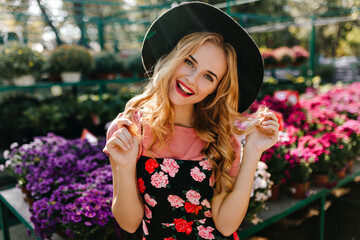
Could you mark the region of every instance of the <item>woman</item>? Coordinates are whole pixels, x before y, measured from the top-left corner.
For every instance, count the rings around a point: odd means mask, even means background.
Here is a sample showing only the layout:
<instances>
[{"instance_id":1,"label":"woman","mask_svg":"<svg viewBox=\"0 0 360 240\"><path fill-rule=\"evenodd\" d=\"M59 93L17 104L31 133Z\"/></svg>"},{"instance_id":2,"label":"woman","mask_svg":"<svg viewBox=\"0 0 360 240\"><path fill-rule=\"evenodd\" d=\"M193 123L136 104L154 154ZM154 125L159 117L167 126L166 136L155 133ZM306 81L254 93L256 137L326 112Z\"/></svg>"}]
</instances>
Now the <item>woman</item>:
<instances>
[{"instance_id":1,"label":"woman","mask_svg":"<svg viewBox=\"0 0 360 240\"><path fill-rule=\"evenodd\" d=\"M245 118L239 112L245 111L255 99L262 83L263 67L261 56L255 44L245 31L230 17L216 8L204 3L194 2L180 5L168 11L157 19L150 28L145 37L142 52L144 66L151 74L150 80L143 93L128 101L124 112L113 121L107 133L108 140L104 151L109 155L113 173L113 188L114 192L112 210L115 218L121 227L128 232L135 232L142 221L145 239L237 239L236 232L246 213L255 172L261 153L277 142L279 125L274 114L263 109L257 113L255 118ZM246 136L246 144L242 148L239 139L241 135ZM238 129L239 123L247 123L245 129Z\"/></svg>"}]
</instances>

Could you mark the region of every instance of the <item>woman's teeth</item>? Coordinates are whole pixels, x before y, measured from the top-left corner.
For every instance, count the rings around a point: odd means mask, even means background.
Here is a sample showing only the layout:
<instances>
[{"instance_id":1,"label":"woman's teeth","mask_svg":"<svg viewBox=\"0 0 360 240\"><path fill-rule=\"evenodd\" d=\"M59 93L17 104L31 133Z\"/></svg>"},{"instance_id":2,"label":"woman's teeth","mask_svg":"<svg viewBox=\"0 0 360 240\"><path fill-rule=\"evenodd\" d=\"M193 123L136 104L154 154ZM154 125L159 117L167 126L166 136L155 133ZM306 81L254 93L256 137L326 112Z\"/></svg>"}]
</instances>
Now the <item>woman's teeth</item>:
<instances>
[{"instance_id":1,"label":"woman's teeth","mask_svg":"<svg viewBox=\"0 0 360 240\"><path fill-rule=\"evenodd\" d=\"M186 94L188 95L192 95L195 94L191 92L184 86L179 82L178 81L178 85L181 90L182 91Z\"/></svg>"}]
</instances>

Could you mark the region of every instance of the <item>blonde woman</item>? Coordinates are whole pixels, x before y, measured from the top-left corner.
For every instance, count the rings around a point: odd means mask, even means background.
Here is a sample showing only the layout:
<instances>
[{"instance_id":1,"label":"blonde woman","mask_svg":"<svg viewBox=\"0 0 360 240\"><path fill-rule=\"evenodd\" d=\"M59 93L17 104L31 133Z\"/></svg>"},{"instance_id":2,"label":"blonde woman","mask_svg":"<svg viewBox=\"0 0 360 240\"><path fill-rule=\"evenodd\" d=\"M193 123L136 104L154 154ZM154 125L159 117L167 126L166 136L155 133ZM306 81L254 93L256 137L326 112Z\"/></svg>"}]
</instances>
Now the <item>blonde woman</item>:
<instances>
[{"instance_id":1,"label":"blonde woman","mask_svg":"<svg viewBox=\"0 0 360 240\"><path fill-rule=\"evenodd\" d=\"M112 122L107 134L108 140L104 150L109 156L113 172L113 195L112 212L119 225L128 232L134 232L142 223L144 239L158 240L203 239L238 239L236 232L246 213L257 163L262 153L277 142L279 125L275 115L265 110L259 110L255 118L247 119L241 115L253 102L260 89L263 76L263 66L261 56L255 44L249 36L235 21L222 11L208 4L197 2L180 4L166 12L155 21L146 34L142 50L142 55L144 66L151 76L144 92L129 101L124 111ZM247 137L243 147L238 139L241 135ZM245 129L236 126L247 121Z\"/></svg>"}]
</instances>

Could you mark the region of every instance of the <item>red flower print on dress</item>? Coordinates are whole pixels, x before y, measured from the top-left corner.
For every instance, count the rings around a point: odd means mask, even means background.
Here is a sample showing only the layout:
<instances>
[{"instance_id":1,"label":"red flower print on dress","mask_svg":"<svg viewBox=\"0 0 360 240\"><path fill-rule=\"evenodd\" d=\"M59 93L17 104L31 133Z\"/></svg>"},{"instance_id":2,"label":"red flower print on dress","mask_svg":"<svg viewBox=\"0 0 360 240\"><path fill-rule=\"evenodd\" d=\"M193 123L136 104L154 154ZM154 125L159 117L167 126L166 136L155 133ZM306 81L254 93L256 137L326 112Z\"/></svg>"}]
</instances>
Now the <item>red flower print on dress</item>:
<instances>
[{"instance_id":1,"label":"red flower print on dress","mask_svg":"<svg viewBox=\"0 0 360 240\"><path fill-rule=\"evenodd\" d=\"M171 237L169 238L164 238L164 240L177 240Z\"/></svg>"},{"instance_id":2,"label":"red flower print on dress","mask_svg":"<svg viewBox=\"0 0 360 240\"><path fill-rule=\"evenodd\" d=\"M138 178L138 185L140 193L144 193L145 189L145 187L144 182L142 178Z\"/></svg>"},{"instance_id":3,"label":"red flower print on dress","mask_svg":"<svg viewBox=\"0 0 360 240\"><path fill-rule=\"evenodd\" d=\"M155 170L158 166L159 168L159 163L154 159L151 158L147 160L145 164L145 168L147 172L148 171L149 174L152 174Z\"/></svg>"},{"instance_id":4,"label":"red flower print on dress","mask_svg":"<svg viewBox=\"0 0 360 240\"><path fill-rule=\"evenodd\" d=\"M201 206L202 205L208 208L211 208L211 205L207 199L205 199L201 202Z\"/></svg>"},{"instance_id":5,"label":"red flower print on dress","mask_svg":"<svg viewBox=\"0 0 360 240\"><path fill-rule=\"evenodd\" d=\"M178 171L179 170L179 166L175 160L173 159L168 158L164 158L163 163L161 165L161 170L169 174L170 177L175 177L175 175Z\"/></svg>"},{"instance_id":6,"label":"red flower print on dress","mask_svg":"<svg viewBox=\"0 0 360 240\"><path fill-rule=\"evenodd\" d=\"M211 170L211 164L209 160L207 159L204 160L199 162L199 165L202 166L203 169L206 170Z\"/></svg>"},{"instance_id":7,"label":"red flower print on dress","mask_svg":"<svg viewBox=\"0 0 360 240\"><path fill-rule=\"evenodd\" d=\"M142 222L143 231L144 235L149 235L148 230L148 229L144 220Z\"/></svg>"},{"instance_id":8,"label":"red flower print on dress","mask_svg":"<svg viewBox=\"0 0 360 240\"><path fill-rule=\"evenodd\" d=\"M238 236L237 232L234 232L233 234L234 240L240 240L239 236Z\"/></svg>"},{"instance_id":9,"label":"red flower print on dress","mask_svg":"<svg viewBox=\"0 0 360 240\"><path fill-rule=\"evenodd\" d=\"M193 190L190 190L186 192L186 197L188 200L188 201L192 203L192 204L199 205L199 201L201 197L201 195L197 192Z\"/></svg>"},{"instance_id":10,"label":"red flower print on dress","mask_svg":"<svg viewBox=\"0 0 360 240\"><path fill-rule=\"evenodd\" d=\"M199 226L197 227L198 231L198 235L204 239L215 239L214 234L213 236L212 231L215 229L209 226L205 228L204 226Z\"/></svg>"},{"instance_id":11,"label":"red flower print on dress","mask_svg":"<svg viewBox=\"0 0 360 240\"><path fill-rule=\"evenodd\" d=\"M157 203L155 199L154 201L154 199L150 197L150 195L146 193L144 196L144 198L148 205L151 205L149 206L154 207Z\"/></svg>"},{"instance_id":12,"label":"red flower print on dress","mask_svg":"<svg viewBox=\"0 0 360 240\"><path fill-rule=\"evenodd\" d=\"M211 218L212 216L212 214L210 210L209 210L205 212L204 215L206 217Z\"/></svg>"},{"instance_id":13,"label":"red flower print on dress","mask_svg":"<svg viewBox=\"0 0 360 240\"><path fill-rule=\"evenodd\" d=\"M200 206L198 206L194 204L187 202L185 204L185 208L186 212L191 213L195 213L197 216L198 212L203 208Z\"/></svg>"},{"instance_id":14,"label":"red flower print on dress","mask_svg":"<svg viewBox=\"0 0 360 240\"><path fill-rule=\"evenodd\" d=\"M191 233L192 231L192 227L191 227L193 223L193 221L189 222L188 222L185 220L181 218L179 219L174 219L175 229L179 232L185 232L187 235Z\"/></svg>"},{"instance_id":15,"label":"red flower print on dress","mask_svg":"<svg viewBox=\"0 0 360 240\"><path fill-rule=\"evenodd\" d=\"M151 219L152 217L152 213L150 209L149 209L147 205L144 205L144 209L146 218Z\"/></svg>"},{"instance_id":16,"label":"red flower print on dress","mask_svg":"<svg viewBox=\"0 0 360 240\"><path fill-rule=\"evenodd\" d=\"M202 182L206 177L206 176L203 172L202 173L198 167L195 167L191 169L190 174L195 181Z\"/></svg>"},{"instance_id":17,"label":"red flower print on dress","mask_svg":"<svg viewBox=\"0 0 360 240\"><path fill-rule=\"evenodd\" d=\"M183 202L184 203L185 201L178 196L174 195L169 195L167 199L170 203L172 207L178 208L184 206Z\"/></svg>"},{"instance_id":18,"label":"red flower print on dress","mask_svg":"<svg viewBox=\"0 0 360 240\"><path fill-rule=\"evenodd\" d=\"M166 186L169 182L168 180L168 176L163 173L165 172L161 172L159 173L154 173L151 177L151 183L154 187L159 188L166 188Z\"/></svg>"},{"instance_id":19,"label":"red flower print on dress","mask_svg":"<svg viewBox=\"0 0 360 240\"><path fill-rule=\"evenodd\" d=\"M207 219L202 219L197 221L201 224L205 224L206 220Z\"/></svg>"}]
</instances>

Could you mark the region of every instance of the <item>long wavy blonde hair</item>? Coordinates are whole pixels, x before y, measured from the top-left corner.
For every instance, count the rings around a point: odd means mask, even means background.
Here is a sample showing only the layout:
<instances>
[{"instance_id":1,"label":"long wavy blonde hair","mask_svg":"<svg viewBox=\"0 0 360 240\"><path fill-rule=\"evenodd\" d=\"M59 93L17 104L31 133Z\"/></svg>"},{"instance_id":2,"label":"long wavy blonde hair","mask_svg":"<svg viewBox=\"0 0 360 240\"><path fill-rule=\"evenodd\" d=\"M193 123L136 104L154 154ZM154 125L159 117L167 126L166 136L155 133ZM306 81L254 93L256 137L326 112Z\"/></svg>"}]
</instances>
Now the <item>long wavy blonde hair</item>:
<instances>
[{"instance_id":1,"label":"long wavy blonde hair","mask_svg":"<svg viewBox=\"0 0 360 240\"><path fill-rule=\"evenodd\" d=\"M219 83L216 90L202 101L195 105L195 113L193 121L193 125L194 129L200 138L206 142L205 148L201 152L210 160L215 178L215 183L214 187L215 193L219 193L224 189L227 193L232 190L234 179L228 175L230 169L235 158L235 153L231 143L231 136L245 134L251 130L255 124L253 124L244 130L239 129L235 125L235 121L245 121L249 120L237 112L238 107L239 91L236 53L233 47L224 41L221 35L216 33L204 32L196 32L182 38L174 49L167 55L162 57L157 63L147 85L142 93L136 96L129 101L125 108L125 115L132 119L132 114L135 109L141 109L142 115L142 120L148 124L153 133L154 138L148 150L151 153L152 148L157 141L161 145L165 144L170 139L174 129L174 113L168 95L171 77L176 67L183 63L191 54L195 52L206 42L212 42L223 49L226 57L227 67L227 71Z\"/></svg>"}]
</instances>

